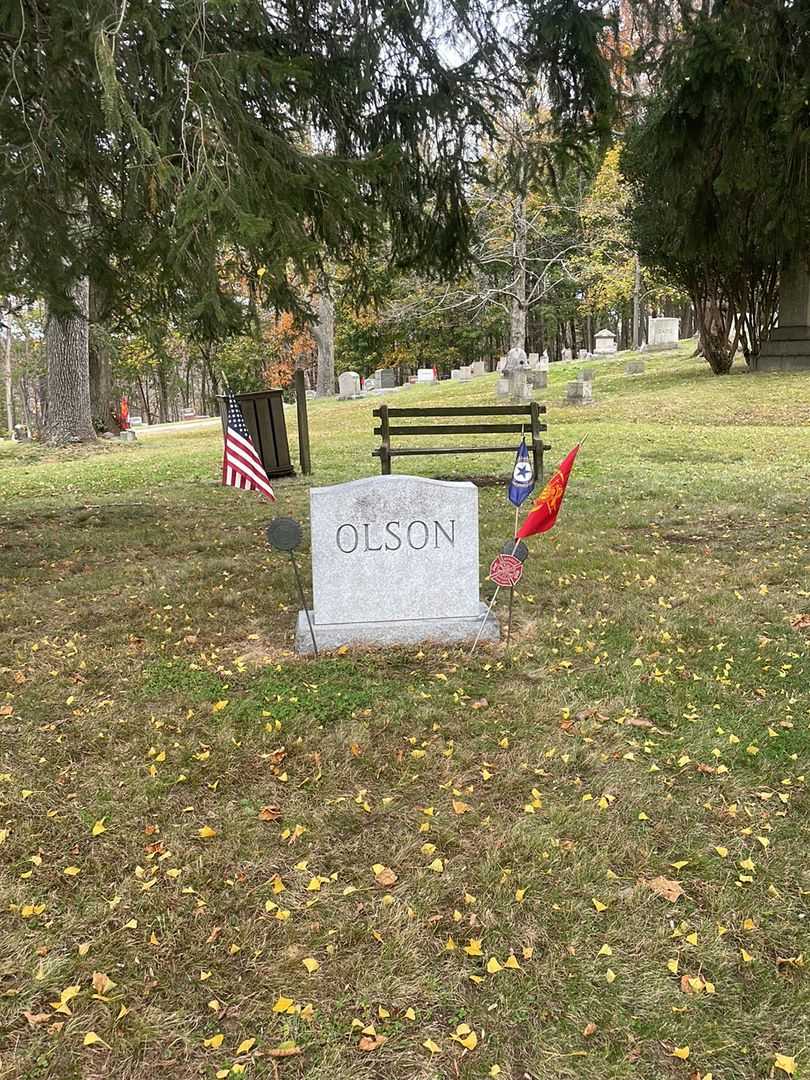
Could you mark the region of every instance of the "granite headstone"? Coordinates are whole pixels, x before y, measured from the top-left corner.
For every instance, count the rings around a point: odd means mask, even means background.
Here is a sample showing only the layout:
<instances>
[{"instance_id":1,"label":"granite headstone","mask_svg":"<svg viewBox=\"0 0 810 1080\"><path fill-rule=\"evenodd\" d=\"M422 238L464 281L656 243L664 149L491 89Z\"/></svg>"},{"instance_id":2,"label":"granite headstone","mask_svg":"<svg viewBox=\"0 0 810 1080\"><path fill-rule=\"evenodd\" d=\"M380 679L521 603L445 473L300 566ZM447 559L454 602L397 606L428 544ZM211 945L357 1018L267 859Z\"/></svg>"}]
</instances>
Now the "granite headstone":
<instances>
[{"instance_id":1,"label":"granite headstone","mask_svg":"<svg viewBox=\"0 0 810 1080\"><path fill-rule=\"evenodd\" d=\"M312 553L313 608L311 616L319 649L326 651L350 644L411 644L422 641L457 642L475 638L487 610L479 595L478 489L472 483L440 481L404 475L369 478L310 490ZM313 649L304 611L298 616L296 651L307 654ZM498 622L490 615L484 624L483 640L499 640Z\"/></svg>"}]
</instances>

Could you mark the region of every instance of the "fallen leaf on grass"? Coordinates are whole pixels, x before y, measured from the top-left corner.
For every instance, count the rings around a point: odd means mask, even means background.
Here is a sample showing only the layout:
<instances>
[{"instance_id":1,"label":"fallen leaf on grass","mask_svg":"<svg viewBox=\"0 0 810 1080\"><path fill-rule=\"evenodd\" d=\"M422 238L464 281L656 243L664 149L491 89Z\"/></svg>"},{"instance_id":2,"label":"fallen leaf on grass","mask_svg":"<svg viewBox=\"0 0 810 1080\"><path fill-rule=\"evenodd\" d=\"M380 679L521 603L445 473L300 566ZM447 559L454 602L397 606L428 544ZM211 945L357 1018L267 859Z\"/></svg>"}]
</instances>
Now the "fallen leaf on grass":
<instances>
[{"instance_id":1,"label":"fallen leaf on grass","mask_svg":"<svg viewBox=\"0 0 810 1080\"><path fill-rule=\"evenodd\" d=\"M302 963L309 974L311 974L318 970L320 966L318 961L311 957L302 959Z\"/></svg>"},{"instance_id":2,"label":"fallen leaf on grass","mask_svg":"<svg viewBox=\"0 0 810 1080\"><path fill-rule=\"evenodd\" d=\"M278 820L281 818L282 814L280 807L275 804L268 804L260 809L258 816L259 819L266 822L273 822Z\"/></svg>"},{"instance_id":3,"label":"fallen leaf on grass","mask_svg":"<svg viewBox=\"0 0 810 1080\"><path fill-rule=\"evenodd\" d=\"M97 1045L109 1046L93 1031L89 1031L84 1035L83 1042L83 1047Z\"/></svg>"},{"instance_id":4,"label":"fallen leaf on grass","mask_svg":"<svg viewBox=\"0 0 810 1080\"><path fill-rule=\"evenodd\" d=\"M23 1015L29 1025L33 1027L39 1024L49 1021L51 1018L51 1014L43 1013L32 1013L24 1010Z\"/></svg>"},{"instance_id":5,"label":"fallen leaf on grass","mask_svg":"<svg viewBox=\"0 0 810 1080\"><path fill-rule=\"evenodd\" d=\"M675 1047L671 1053L671 1056L675 1057L681 1060L687 1060L690 1055L690 1049L689 1045L682 1047Z\"/></svg>"},{"instance_id":6,"label":"fallen leaf on grass","mask_svg":"<svg viewBox=\"0 0 810 1080\"><path fill-rule=\"evenodd\" d=\"M596 1033L597 1029L597 1025L590 1021L583 1030L582 1035L586 1038L590 1037Z\"/></svg>"},{"instance_id":7,"label":"fallen leaf on grass","mask_svg":"<svg viewBox=\"0 0 810 1080\"><path fill-rule=\"evenodd\" d=\"M214 838L217 834L216 830L207 825L205 825L198 830L198 834L201 839L209 839Z\"/></svg>"},{"instance_id":8,"label":"fallen leaf on grass","mask_svg":"<svg viewBox=\"0 0 810 1080\"><path fill-rule=\"evenodd\" d=\"M795 1057L784 1055L778 1052L775 1056L774 1068L782 1071L789 1075L793 1075L796 1071L797 1065Z\"/></svg>"},{"instance_id":9,"label":"fallen leaf on grass","mask_svg":"<svg viewBox=\"0 0 810 1080\"><path fill-rule=\"evenodd\" d=\"M376 883L381 887L386 888L394 885L398 879L397 875L391 868L381 864L376 864L372 867L375 877Z\"/></svg>"},{"instance_id":10,"label":"fallen leaf on grass","mask_svg":"<svg viewBox=\"0 0 810 1080\"><path fill-rule=\"evenodd\" d=\"M292 1041L288 1041L279 1045L280 1046L268 1050L267 1053L271 1058L285 1058L295 1056L303 1053L302 1048L297 1045Z\"/></svg>"},{"instance_id":11,"label":"fallen leaf on grass","mask_svg":"<svg viewBox=\"0 0 810 1080\"><path fill-rule=\"evenodd\" d=\"M358 1049L364 1052L371 1052L376 1050L387 1041L386 1037L380 1034L376 1034L373 1036L365 1036L361 1038L358 1044Z\"/></svg>"},{"instance_id":12,"label":"fallen leaf on grass","mask_svg":"<svg viewBox=\"0 0 810 1080\"><path fill-rule=\"evenodd\" d=\"M249 1038L242 1041L237 1048L235 1052L236 1056L240 1056L249 1053L257 1041L255 1038Z\"/></svg>"},{"instance_id":13,"label":"fallen leaf on grass","mask_svg":"<svg viewBox=\"0 0 810 1080\"><path fill-rule=\"evenodd\" d=\"M659 876L644 883L653 891L662 898L674 903L685 893L680 884L676 881L663 876Z\"/></svg>"}]
</instances>

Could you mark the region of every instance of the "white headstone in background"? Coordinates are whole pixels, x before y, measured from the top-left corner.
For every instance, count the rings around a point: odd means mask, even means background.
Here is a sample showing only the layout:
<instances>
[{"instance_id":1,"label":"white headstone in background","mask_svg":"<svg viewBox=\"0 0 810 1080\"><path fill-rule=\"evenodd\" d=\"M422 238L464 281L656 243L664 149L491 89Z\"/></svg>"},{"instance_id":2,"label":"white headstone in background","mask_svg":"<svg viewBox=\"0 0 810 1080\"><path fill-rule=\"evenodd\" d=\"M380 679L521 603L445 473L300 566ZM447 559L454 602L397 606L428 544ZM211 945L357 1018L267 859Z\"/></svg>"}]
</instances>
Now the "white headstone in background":
<instances>
[{"instance_id":1,"label":"white headstone in background","mask_svg":"<svg viewBox=\"0 0 810 1080\"><path fill-rule=\"evenodd\" d=\"M616 341L616 335L608 329L604 329L595 334L595 355L615 354L617 350Z\"/></svg>"},{"instance_id":2,"label":"white headstone in background","mask_svg":"<svg viewBox=\"0 0 810 1080\"><path fill-rule=\"evenodd\" d=\"M679 340L679 332L680 322L679 318L650 317L648 325L648 337L647 350L659 350L676 348Z\"/></svg>"},{"instance_id":3,"label":"white headstone in background","mask_svg":"<svg viewBox=\"0 0 810 1080\"><path fill-rule=\"evenodd\" d=\"M484 361L474 361L470 366L472 376L477 377L485 374L486 370Z\"/></svg>"},{"instance_id":4,"label":"white headstone in background","mask_svg":"<svg viewBox=\"0 0 810 1080\"><path fill-rule=\"evenodd\" d=\"M338 378L339 394L339 399L350 399L359 396L361 392L360 375L356 372L352 371L348 371L340 374Z\"/></svg>"},{"instance_id":5,"label":"white headstone in background","mask_svg":"<svg viewBox=\"0 0 810 1080\"><path fill-rule=\"evenodd\" d=\"M478 489L471 483L442 481L402 475L369 478L310 490L313 600L312 621L319 649L330 650L345 644L409 644L421 641L455 642L475 638L486 610L479 597ZM296 640L297 652L313 651L304 611L299 613ZM482 636L487 640L499 640L498 623L490 616Z\"/></svg>"},{"instance_id":6,"label":"white headstone in background","mask_svg":"<svg viewBox=\"0 0 810 1080\"><path fill-rule=\"evenodd\" d=\"M424 368L418 369L417 376L417 383L432 383L436 381L435 374L433 368Z\"/></svg>"},{"instance_id":7,"label":"white headstone in background","mask_svg":"<svg viewBox=\"0 0 810 1080\"><path fill-rule=\"evenodd\" d=\"M496 371L500 374L505 370L507 362L507 357L503 355L499 360L496 367Z\"/></svg>"}]
</instances>

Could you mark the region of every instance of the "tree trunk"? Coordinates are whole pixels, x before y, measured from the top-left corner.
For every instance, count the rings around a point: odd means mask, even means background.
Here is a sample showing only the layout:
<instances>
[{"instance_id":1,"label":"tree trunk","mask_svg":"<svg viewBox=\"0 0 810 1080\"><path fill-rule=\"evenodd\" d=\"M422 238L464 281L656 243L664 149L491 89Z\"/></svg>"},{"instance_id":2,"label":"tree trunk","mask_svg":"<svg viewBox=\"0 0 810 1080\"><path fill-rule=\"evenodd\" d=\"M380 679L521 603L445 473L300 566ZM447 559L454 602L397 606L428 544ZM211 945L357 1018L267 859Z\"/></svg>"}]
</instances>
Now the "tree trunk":
<instances>
[{"instance_id":1,"label":"tree trunk","mask_svg":"<svg viewBox=\"0 0 810 1080\"><path fill-rule=\"evenodd\" d=\"M633 300L633 347L638 350L641 345L641 286L640 263L638 255L635 255L635 270Z\"/></svg>"},{"instance_id":2,"label":"tree trunk","mask_svg":"<svg viewBox=\"0 0 810 1080\"><path fill-rule=\"evenodd\" d=\"M117 433L120 429L115 417L115 403L113 395L110 348L109 343L103 324L103 300L98 290L91 281L89 289L89 365L91 412L96 430L108 431Z\"/></svg>"},{"instance_id":3,"label":"tree trunk","mask_svg":"<svg viewBox=\"0 0 810 1080\"><path fill-rule=\"evenodd\" d=\"M96 436L93 426L90 393L89 356L89 285L87 277L77 282L72 291L72 298L77 310L66 314L49 311L46 319L45 338L48 374L48 413L45 434L46 441L55 445L94 440Z\"/></svg>"},{"instance_id":4,"label":"tree trunk","mask_svg":"<svg viewBox=\"0 0 810 1080\"><path fill-rule=\"evenodd\" d=\"M734 321L727 305L718 294L718 289L708 289L705 295L696 296L694 303L699 332L699 350L705 358L716 375L728 374L732 366L738 342L736 333L733 341L729 341L729 334Z\"/></svg>"},{"instance_id":5,"label":"tree trunk","mask_svg":"<svg viewBox=\"0 0 810 1080\"><path fill-rule=\"evenodd\" d=\"M9 438L13 435L14 423L14 413L12 367L12 337L10 325L6 325L5 329L3 346L4 350L4 375L5 385L6 419Z\"/></svg>"},{"instance_id":6,"label":"tree trunk","mask_svg":"<svg viewBox=\"0 0 810 1080\"><path fill-rule=\"evenodd\" d=\"M572 359L578 359L579 353L577 340L576 325L575 319L571 317L570 324L570 339L571 343Z\"/></svg>"},{"instance_id":7,"label":"tree trunk","mask_svg":"<svg viewBox=\"0 0 810 1080\"><path fill-rule=\"evenodd\" d=\"M510 334L509 349L518 348L525 349L527 312L526 291L526 261L528 241L528 224L525 213L525 198L522 194L515 196L513 207L512 267L513 285L510 318Z\"/></svg>"},{"instance_id":8,"label":"tree trunk","mask_svg":"<svg viewBox=\"0 0 810 1080\"><path fill-rule=\"evenodd\" d=\"M317 321L312 330L317 346L317 360L316 393L318 397L331 396L335 393L334 346L334 304L328 281L324 275L319 282Z\"/></svg>"}]
</instances>

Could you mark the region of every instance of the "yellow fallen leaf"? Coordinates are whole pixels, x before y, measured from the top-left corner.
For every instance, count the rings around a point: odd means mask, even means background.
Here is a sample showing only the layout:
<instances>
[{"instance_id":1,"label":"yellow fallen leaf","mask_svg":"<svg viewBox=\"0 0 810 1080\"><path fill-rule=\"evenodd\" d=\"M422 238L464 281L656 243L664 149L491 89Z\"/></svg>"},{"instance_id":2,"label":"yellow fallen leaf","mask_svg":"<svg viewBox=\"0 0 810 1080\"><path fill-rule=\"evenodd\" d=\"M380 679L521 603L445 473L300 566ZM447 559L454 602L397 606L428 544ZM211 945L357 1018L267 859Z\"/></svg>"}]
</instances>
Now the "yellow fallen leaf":
<instances>
[{"instance_id":1,"label":"yellow fallen leaf","mask_svg":"<svg viewBox=\"0 0 810 1080\"><path fill-rule=\"evenodd\" d=\"M698 935L694 932L689 933L691 934L686 935L685 940L690 944L694 946L698 946Z\"/></svg>"},{"instance_id":2,"label":"yellow fallen leaf","mask_svg":"<svg viewBox=\"0 0 810 1080\"><path fill-rule=\"evenodd\" d=\"M206 825L198 830L198 835L203 839L210 839L216 836L217 834L216 830L207 825Z\"/></svg>"},{"instance_id":3,"label":"yellow fallen leaf","mask_svg":"<svg viewBox=\"0 0 810 1080\"><path fill-rule=\"evenodd\" d=\"M520 970L520 965L517 959L514 954L510 954L506 961L504 963L504 968L512 970Z\"/></svg>"},{"instance_id":4,"label":"yellow fallen leaf","mask_svg":"<svg viewBox=\"0 0 810 1080\"><path fill-rule=\"evenodd\" d=\"M228 699L224 699L216 702L212 704L211 709L212 712L215 713L219 712L226 708L229 703Z\"/></svg>"},{"instance_id":5,"label":"yellow fallen leaf","mask_svg":"<svg viewBox=\"0 0 810 1080\"><path fill-rule=\"evenodd\" d=\"M671 1055L681 1060L687 1060L690 1055L690 1049L689 1045L682 1047L677 1047L673 1050Z\"/></svg>"},{"instance_id":6,"label":"yellow fallen leaf","mask_svg":"<svg viewBox=\"0 0 810 1080\"><path fill-rule=\"evenodd\" d=\"M294 1000L283 996L280 996L276 1001L271 1010L275 1013L284 1013L294 1004Z\"/></svg>"},{"instance_id":7,"label":"yellow fallen leaf","mask_svg":"<svg viewBox=\"0 0 810 1080\"><path fill-rule=\"evenodd\" d=\"M520 903L524 901L527 889L525 888L518 888L515 893L515 900Z\"/></svg>"},{"instance_id":8,"label":"yellow fallen leaf","mask_svg":"<svg viewBox=\"0 0 810 1080\"><path fill-rule=\"evenodd\" d=\"M603 944L598 952L597 956L609 956L613 955L613 949L608 943Z\"/></svg>"},{"instance_id":9,"label":"yellow fallen leaf","mask_svg":"<svg viewBox=\"0 0 810 1080\"><path fill-rule=\"evenodd\" d=\"M319 969L320 965L318 961L310 956L302 960L302 963L308 973L312 974Z\"/></svg>"},{"instance_id":10,"label":"yellow fallen leaf","mask_svg":"<svg viewBox=\"0 0 810 1080\"><path fill-rule=\"evenodd\" d=\"M716 853L722 858L727 857L728 853L728 848L724 846L716 846L715 849Z\"/></svg>"},{"instance_id":11,"label":"yellow fallen leaf","mask_svg":"<svg viewBox=\"0 0 810 1080\"><path fill-rule=\"evenodd\" d=\"M597 912L601 912L607 910L607 905L602 902L596 898L592 898L592 902L594 907Z\"/></svg>"},{"instance_id":12,"label":"yellow fallen leaf","mask_svg":"<svg viewBox=\"0 0 810 1080\"><path fill-rule=\"evenodd\" d=\"M204 1040L204 1047L216 1049L219 1048L224 1040L224 1033L216 1033L216 1034Z\"/></svg>"},{"instance_id":13,"label":"yellow fallen leaf","mask_svg":"<svg viewBox=\"0 0 810 1080\"><path fill-rule=\"evenodd\" d=\"M470 939L468 945L464 947L464 951L468 956L479 957L483 955L481 947L482 939Z\"/></svg>"},{"instance_id":14,"label":"yellow fallen leaf","mask_svg":"<svg viewBox=\"0 0 810 1080\"><path fill-rule=\"evenodd\" d=\"M91 942L83 942L78 947L78 953L80 957L86 956L89 951L91 947Z\"/></svg>"},{"instance_id":15,"label":"yellow fallen leaf","mask_svg":"<svg viewBox=\"0 0 810 1080\"><path fill-rule=\"evenodd\" d=\"M789 1075L793 1075L796 1071L797 1065L795 1057L789 1056L779 1053L775 1054L774 1068L780 1070Z\"/></svg>"},{"instance_id":16,"label":"yellow fallen leaf","mask_svg":"<svg viewBox=\"0 0 810 1080\"><path fill-rule=\"evenodd\" d=\"M502 966L497 959L493 955L488 961L486 965L486 971L490 974L494 974L502 970Z\"/></svg>"},{"instance_id":17,"label":"yellow fallen leaf","mask_svg":"<svg viewBox=\"0 0 810 1080\"><path fill-rule=\"evenodd\" d=\"M405 1010L404 1016L409 1020L413 1021L416 1019L416 1015L415 1011L411 1006Z\"/></svg>"},{"instance_id":18,"label":"yellow fallen leaf","mask_svg":"<svg viewBox=\"0 0 810 1080\"><path fill-rule=\"evenodd\" d=\"M666 965L669 971L673 974L677 974L679 968L678 959L669 959Z\"/></svg>"},{"instance_id":19,"label":"yellow fallen leaf","mask_svg":"<svg viewBox=\"0 0 810 1080\"><path fill-rule=\"evenodd\" d=\"M99 1044L104 1045L108 1045L93 1031L88 1031L83 1038L83 1046L90 1046Z\"/></svg>"},{"instance_id":20,"label":"yellow fallen leaf","mask_svg":"<svg viewBox=\"0 0 810 1080\"><path fill-rule=\"evenodd\" d=\"M65 875L73 877L78 876L81 872L81 868L76 866L69 866L64 868L63 872Z\"/></svg>"},{"instance_id":21,"label":"yellow fallen leaf","mask_svg":"<svg viewBox=\"0 0 810 1080\"><path fill-rule=\"evenodd\" d=\"M440 1053L441 1051L439 1046L432 1039L428 1039L421 1044L432 1054Z\"/></svg>"},{"instance_id":22,"label":"yellow fallen leaf","mask_svg":"<svg viewBox=\"0 0 810 1080\"><path fill-rule=\"evenodd\" d=\"M428 869L433 871L439 873L443 872L444 868L444 864L442 858L437 858L429 864Z\"/></svg>"},{"instance_id":23,"label":"yellow fallen leaf","mask_svg":"<svg viewBox=\"0 0 810 1080\"><path fill-rule=\"evenodd\" d=\"M743 948L740 949L741 958L743 962L748 963L752 962L753 956L749 953Z\"/></svg>"},{"instance_id":24,"label":"yellow fallen leaf","mask_svg":"<svg viewBox=\"0 0 810 1080\"><path fill-rule=\"evenodd\" d=\"M479 1042L476 1033L471 1029L469 1025L463 1023L458 1025L455 1032L451 1037L452 1040L457 1042L468 1050L474 1050Z\"/></svg>"},{"instance_id":25,"label":"yellow fallen leaf","mask_svg":"<svg viewBox=\"0 0 810 1080\"><path fill-rule=\"evenodd\" d=\"M617 976L612 969L608 968L605 975L606 980L608 984L612 984L615 980Z\"/></svg>"},{"instance_id":26,"label":"yellow fallen leaf","mask_svg":"<svg viewBox=\"0 0 810 1080\"><path fill-rule=\"evenodd\" d=\"M106 831L105 820L106 822L106 817L96 821L93 825L91 831L91 835L94 837L100 835Z\"/></svg>"},{"instance_id":27,"label":"yellow fallen leaf","mask_svg":"<svg viewBox=\"0 0 810 1080\"><path fill-rule=\"evenodd\" d=\"M257 1041L255 1038L249 1038L242 1041L237 1048L235 1052L236 1056L240 1056L249 1053Z\"/></svg>"},{"instance_id":28,"label":"yellow fallen leaf","mask_svg":"<svg viewBox=\"0 0 810 1080\"><path fill-rule=\"evenodd\" d=\"M452 802L452 807L455 814L461 815L472 810L472 807L463 801L454 799Z\"/></svg>"}]
</instances>

